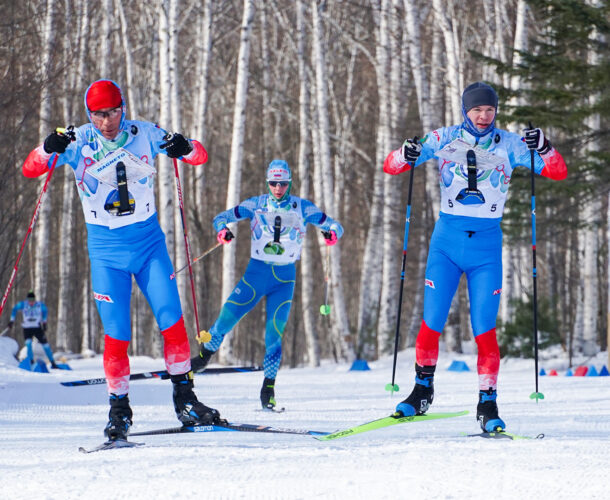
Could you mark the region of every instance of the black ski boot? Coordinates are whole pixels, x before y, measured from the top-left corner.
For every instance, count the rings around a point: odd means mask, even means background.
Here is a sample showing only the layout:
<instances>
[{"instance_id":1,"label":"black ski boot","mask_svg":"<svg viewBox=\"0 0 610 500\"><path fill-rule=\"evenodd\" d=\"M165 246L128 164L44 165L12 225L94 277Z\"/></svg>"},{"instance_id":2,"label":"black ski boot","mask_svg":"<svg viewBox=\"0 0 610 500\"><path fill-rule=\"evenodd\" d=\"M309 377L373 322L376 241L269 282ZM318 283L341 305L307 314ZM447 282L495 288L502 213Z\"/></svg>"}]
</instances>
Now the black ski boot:
<instances>
[{"instance_id":1,"label":"black ski boot","mask_svg":"<svg viewBox=\"0 0 610 500\"><path fill-rule=\"evenodd\" d=\"M123 440L127 439L132 422L132 418L133 414L129 404L129 399L127 395L119 395L111 394L109 399L110 405L109 420L104 430L104 434L110 441Z\"/></svg>"},{"instance_id":2,"label":"black ski boot","mask_svg":"<svg viewBox=\"0 0 610 500\"><path fill-rule=\"evenodd\" d=\"M477 420L484 432L496 432L504 430L506 426L504 422L498 415L498 409L496 401L497 395L496 391L490 388L486 391L479 391L479 401L477 407Z\"/></svg>"},{"instance_id":3,"label":"black ski boot","mask_svg":"<svg viewBox=\"0 0 610 500\"><path fill-rule=\"evenodd\" d=\"M397 405L396 412L404 416L422 415L428 410L433 401L434 393L434 387L433 383L435 366L420 366L416 364L416 370L415 385L411 393L407 398Z\"/></svg>"},{"instance_id":4,"label":"black ski boot","mask_svg":"<svg viewBox=\"0 0 610 500\"><path fill-rule=\"evenodd\" d=\"M274 391L275 379L265 378L261 389L260 396L261 404L263 409L270 410L274 410L276 403L274 396Z\"/></svg>"},{"instance_id":5,"label":"black ski boot","mask_svg":"<svg viewBox=\"0 0 610 500\"><path fill-rule=\"evenodd\" d=\"M193 372L192 371L181 375L171 375L170 377L173 384L173 396L174 406L177 418L184 425L211 425L219 421L220 413L215 409L210 408L199 402L193 390Z\"/></svg>"},{"instance_id":6,"label":"black ski boot","mask_svg":"<svg viewBox=\"0 0 610 500\"><path fill-rule=\"evenodd\" d=\"M215 354L215 351L211 351L207 349L202 345L201 346L199 356L195 356L191 361L192 370L196 373L203 371L208 364L213 354Z\"/></svg>"}]
</instances>

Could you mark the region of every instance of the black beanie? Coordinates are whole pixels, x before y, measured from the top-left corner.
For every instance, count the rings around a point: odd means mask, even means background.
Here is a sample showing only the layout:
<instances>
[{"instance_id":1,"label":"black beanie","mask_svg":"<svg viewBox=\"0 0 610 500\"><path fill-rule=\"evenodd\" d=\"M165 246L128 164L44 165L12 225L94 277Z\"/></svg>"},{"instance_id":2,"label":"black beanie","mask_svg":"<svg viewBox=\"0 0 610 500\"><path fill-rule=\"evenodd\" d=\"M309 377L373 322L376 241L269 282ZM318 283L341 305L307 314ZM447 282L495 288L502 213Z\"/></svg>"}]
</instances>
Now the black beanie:
<instances>
[{"instance_id":1,"label":"black beanie","mask_svg":"<svg viewBox=\"0 0 610 500\"><path fill-rule=\"evenodd\" d=\"M35 293L31 290L30 290L27 295L26 298L35 298Z\"/></svg>"},{"instance_id":2,"label":"black beanie","mask_svg":"<svg viewBox=\"0 0 610 500\"><path fill-rule=\"evenodd\" d=\"M466 113L475 106L487 105L492 106L497 109L498 103L498 97L496 92L491 86L481 82L476 82L465 88L462 97L462 103Z\"/></svg>"}]
</instances>

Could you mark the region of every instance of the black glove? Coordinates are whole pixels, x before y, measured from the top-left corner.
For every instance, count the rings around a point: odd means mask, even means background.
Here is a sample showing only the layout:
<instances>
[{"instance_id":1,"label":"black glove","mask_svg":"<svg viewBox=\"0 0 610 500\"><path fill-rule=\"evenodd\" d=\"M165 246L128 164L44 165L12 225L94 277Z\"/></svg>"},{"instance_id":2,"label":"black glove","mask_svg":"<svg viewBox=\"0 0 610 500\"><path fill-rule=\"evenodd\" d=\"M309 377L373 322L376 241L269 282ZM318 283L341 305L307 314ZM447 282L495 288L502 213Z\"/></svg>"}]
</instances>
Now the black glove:
<instances>
[{"instance_id":1,"label":"black glove","mask_svg":"<svg viewBox=\"0 0 610 500\"><path fill-rule=\"evenodd\" d=\"M540 155L545 154L549 152L551 148L551 144L545 136L541 129L537 128L531 128L525 130L525 134L524 138L527 145L528 149L532 150L536 150Z\"/></svg>"},{"instance_id":2,"label":"black glove","mask_svg":"<svg viewBox=\"0 0 610 500\"><path fill-rule=\"evenodd\" d=\"M414 139L407 139L404 143L402 148L402 152L404 160L410 164L414 164L420 155L421 153L422 146L417 137L412 138Z\"/></svg>"},{"instance_id":3,"label":"black glove","mask_svg":"<svg viewBox=\"0 0 610 500\"><path fill-rule=\"evenodd\" d=\"M7 328L10 329L12 328L14 323L13 321L9 321L7 325Z\"/></svg>"},{"instance_id":4,"label":"black glove","mask_svg":"<svg viewBox=\"0 0 610 500\"><path fill-rule=\"evenodd\" d=\"M166 142L159 147L166 150L167 154L170 158L179 158L188 155L193 149L193 147L189 141L185 137L178 133L168 134L163 138Z\"/></svg>"},{"instance_id":5,"label":"black glove","mask_svg":"<svg viewBox=\"0 0 610 500\"><path fill-rule=\"evenodd\" d=\"M323 235L324 239L329 240L332 238L332 234L330 230L328 231L321 231L322 235Z\"/></svg>"},{"instance_id":6,"label":"black glove","mask_svg":"<svg viewBox=\"0 0 610 500\"><path fill-rule=\"evenodd\" d=\"M43 146L44 151L50 154L52 153L63 154L68 146L73 139L71 134L65 134L54 131L45 140Z\"/></svg>"},{"instance_id":7,"label":"black glove","mask_svg":"<svg viewBox=\"0 0 610 500\"><path fill-rule=\"evenodd\" d=\"M41 323L41 328L43 332L46 332L47 327L47 323L46 322L42 322L44 323Z\"/></svg>"}]
</instances>

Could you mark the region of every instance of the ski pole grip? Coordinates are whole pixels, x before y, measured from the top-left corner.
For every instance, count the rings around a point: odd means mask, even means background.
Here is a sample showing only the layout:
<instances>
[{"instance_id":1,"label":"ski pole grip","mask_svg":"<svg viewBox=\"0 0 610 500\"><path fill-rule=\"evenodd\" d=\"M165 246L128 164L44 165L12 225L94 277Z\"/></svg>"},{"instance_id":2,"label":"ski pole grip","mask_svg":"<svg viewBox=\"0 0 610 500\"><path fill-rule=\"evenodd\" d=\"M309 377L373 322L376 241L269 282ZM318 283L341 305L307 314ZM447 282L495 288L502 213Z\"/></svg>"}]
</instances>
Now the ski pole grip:
<instances>
[{"instance_id":1,"label":"ski pole grip","mask_svg":"<svg viewBox=\"0 0 610 500\"><path fill-rule=\"evenodd\" d=\"M74 125L69 125L69 126L65 128L61 127L56 127L55 131L60 134L69 137L71 141L75 141L76 139L74 129Z\"/></svg>"}]
</instances>

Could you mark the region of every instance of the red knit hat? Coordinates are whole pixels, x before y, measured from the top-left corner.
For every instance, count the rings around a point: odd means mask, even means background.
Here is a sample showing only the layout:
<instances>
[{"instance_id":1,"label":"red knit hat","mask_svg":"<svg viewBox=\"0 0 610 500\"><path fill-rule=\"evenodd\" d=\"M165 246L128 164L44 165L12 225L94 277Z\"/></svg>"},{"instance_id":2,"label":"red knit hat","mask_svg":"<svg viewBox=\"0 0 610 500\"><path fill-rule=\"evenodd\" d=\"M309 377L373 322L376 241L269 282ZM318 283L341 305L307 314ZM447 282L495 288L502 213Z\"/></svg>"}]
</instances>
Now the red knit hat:
<instances>
[{"instance_id":1,"label":"red knit hat","mask_svg":"<svg viewBox=\"0 0 610 500\"><path fill-rule=\"evenodd\" d=\"M87 108L91 111L95 111L106 108L115 108L122 105L122 97L121 92L115 83L109 80L99 80L90 85L85 97Z\"/></svg>"}]
</instances>

